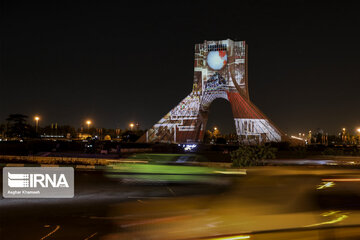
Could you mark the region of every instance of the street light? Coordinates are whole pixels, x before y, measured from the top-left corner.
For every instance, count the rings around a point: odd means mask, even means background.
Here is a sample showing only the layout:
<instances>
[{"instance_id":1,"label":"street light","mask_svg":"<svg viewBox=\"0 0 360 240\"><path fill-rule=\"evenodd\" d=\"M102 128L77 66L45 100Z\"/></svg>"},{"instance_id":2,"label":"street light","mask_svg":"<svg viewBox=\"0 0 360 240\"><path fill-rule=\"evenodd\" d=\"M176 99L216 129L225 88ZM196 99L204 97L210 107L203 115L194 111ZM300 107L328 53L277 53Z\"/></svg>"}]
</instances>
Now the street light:
<instances>
[{"instance_id":1,"label":"street light","mask_svg":"<svg viewBox=\"0 0 360 240\"><path fill-rule=\"evenodd\" d=\"M360 133L360 128L357 128L357 132Z\"/></svg>"},{"instance_id":2,"label":"street light","mask_svg":"<svg viewBox=\"0 0 360 240\"><path fill-rule=\"evenodd\" d=\"M342 137L343 144L345 144L347 140L346 132L346 128L342 128L341 139Z\"/></svg>"},{"instance_id":3,"label":"street light","mask_svg":"<svg viewBox=\"0 0 360 240\"><path fill-rule=\"evenodd\" d=\"M35 129L37 133L38 131L38 129L40 117L39 116L35 116L34 118L35 122Z\"/></svg>"},{"instance_id":4,"label":"street light","mask_svg":"<svg viewBox=\"0 0 360 240\"><path fill-rule=\"evenodd\" d=\"M217 129L217 127L214 127L214 131L218 130Z\"/></svg>"},{"instance_id":5,"label":"street light","mask_svg":"<svg viewBox=\"0 0 360 240\"><path fill-rule=\"evenodd\" d=\"M86 122L88 129L91 127L89 126L93 123L89 120L86 121Z\"/></svg>"},{"instance_id":6,"label":"street light","mask_svg":"<svg viewBox=\"0 0 360 240\"><path fill-rule=\"evenodd\" d=\"M130 123L129 125L132 132L134 125L134 123Z\"/></svg>"}]
</instances>

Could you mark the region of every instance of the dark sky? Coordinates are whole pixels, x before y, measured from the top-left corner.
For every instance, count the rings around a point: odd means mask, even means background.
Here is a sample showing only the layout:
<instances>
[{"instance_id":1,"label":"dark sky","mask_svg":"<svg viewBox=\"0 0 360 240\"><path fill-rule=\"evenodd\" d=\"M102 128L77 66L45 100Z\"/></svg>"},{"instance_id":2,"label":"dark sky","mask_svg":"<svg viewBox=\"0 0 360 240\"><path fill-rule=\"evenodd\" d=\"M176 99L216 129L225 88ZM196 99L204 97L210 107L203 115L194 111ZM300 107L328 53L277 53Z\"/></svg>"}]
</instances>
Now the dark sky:
<instances>
[{"instance_id":1,"label":"dark sky","mask_svg":"<svg viewBox=\"0 0 360 240\"><path fill-rule=\"evenodd\" d=\"M244 1L209 3L202 1L191 3L174 2L142 4L139 0L128 6L122 1L88 1L83 3L72 1L50 1L46 4L35 4L30 1L10 1L1 3L0 34L1 59L0 92L0 122L4 122L9 113L22 113L33 117L35 113L41 116L41 125L53 123L69 124L79 127L87 118L91 118L97 127L124 128L131 121L139 122L142 128L149 128L189 93L192 89L194 44L209 40L233 39L247 41L249 48L249 87L251 100L284 131L291 134L321 128L330 133L334 133L344 126L352 130L360 125L360 6L331 1L315 4L311 1ZM216 100L211 108L209 127L216 125L224 132L234 129L229 104L222 100Z\"/></svg>"}]
</instances>

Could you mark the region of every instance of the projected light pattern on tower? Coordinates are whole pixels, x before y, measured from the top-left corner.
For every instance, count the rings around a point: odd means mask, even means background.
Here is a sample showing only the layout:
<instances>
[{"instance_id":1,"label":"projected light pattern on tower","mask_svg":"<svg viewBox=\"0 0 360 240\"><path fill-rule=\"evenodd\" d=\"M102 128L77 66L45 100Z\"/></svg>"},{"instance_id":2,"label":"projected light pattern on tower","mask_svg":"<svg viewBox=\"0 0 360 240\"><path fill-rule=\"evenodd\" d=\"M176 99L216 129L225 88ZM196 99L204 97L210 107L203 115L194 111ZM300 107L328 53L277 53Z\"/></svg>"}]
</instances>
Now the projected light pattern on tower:
<instances>
[{"instance_id":1,"label":"projected light pattern on tower","mask_svg":"<svg viewBox=\"0 0 360 240\"><path fill-rule=\"evenodd\" d=\"M157 142L176 143L197 142L202 141L208 117L209 108L211 104L215 99L220 98L226 99L230 102L232 110L239 142L247 144L259 144L271 141L281 141L283 135L280 130L249 100L247 72L247 46L245 41L233 41L228 39L219 41L205 41L204 43L195 45L194 79L192 92L143 135L138 141L141 142Z\"/></svg>"}]
</instances>

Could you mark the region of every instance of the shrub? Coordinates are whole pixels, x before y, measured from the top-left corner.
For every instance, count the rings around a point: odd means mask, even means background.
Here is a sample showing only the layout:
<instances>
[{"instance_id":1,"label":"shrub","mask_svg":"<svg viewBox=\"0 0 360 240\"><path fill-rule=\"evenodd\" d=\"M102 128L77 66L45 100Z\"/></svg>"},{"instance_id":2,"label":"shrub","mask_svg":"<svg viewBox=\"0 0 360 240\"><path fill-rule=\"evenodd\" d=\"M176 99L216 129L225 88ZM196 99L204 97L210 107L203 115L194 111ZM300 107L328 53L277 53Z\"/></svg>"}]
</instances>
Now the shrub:
<instances>
[{"instance_id":1,"label":"shrub","mask_svg":"<svg viewBox=\"0 0 360 240\"><path fill-rule=\"evenodd\" d=\"M359 149L355 147L340 148L340 149L328 147L322 152L320 153L323 155L343 156L359 156L360 154Z\"/></svg>"},{"instance_id":2,"label":"shrub","mask_svg":"<svg viewBox=\"0 0 360 240\"><path fill-rule=\"evenodd\" d=\"M298 158L303 158L307 156L307 151L306 147L300 146L296 146L298 147L293 147L292 150L294 152L295 156L300 157Z\"/></svg>"},{"instance_id":3,"label":"shrub","mask_svg":"<svg viewBox=\"0 0 360 240\"><path fill-rule=\"evenodd\" d=\"M240 167L255 166L264 165L264 161L262 160L269 159L274 159L276 156L276 148L272 148L268 146L253 146L241 145L238 149L230 153L233 167Z\"/></svg>"},{"instance_id":4,"label":"shrub","mask_svg":"<svg viewBox=\"0 0 360 240\"><path fill-rule=\"evenodd\" d=\"M336 150L332 148L326 148L322 153L322 155L337 155L338 154Z\"/></svg>"}]
</instances>

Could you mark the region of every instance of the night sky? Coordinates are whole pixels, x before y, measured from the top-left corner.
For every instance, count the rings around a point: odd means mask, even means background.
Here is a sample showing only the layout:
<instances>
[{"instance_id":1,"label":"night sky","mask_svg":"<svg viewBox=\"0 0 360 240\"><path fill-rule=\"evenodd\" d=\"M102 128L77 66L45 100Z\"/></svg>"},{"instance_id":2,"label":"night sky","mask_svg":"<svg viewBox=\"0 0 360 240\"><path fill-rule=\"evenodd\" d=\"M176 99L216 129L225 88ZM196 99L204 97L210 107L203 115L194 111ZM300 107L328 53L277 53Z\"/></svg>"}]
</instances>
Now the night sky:
<instances>
[{"instance_id":1,"label":"night sky","mask_svg":"<svg viewBox=\"0 0 360 240\"><path fill-rule=\"evenodd\" d=\"M343 126L352 130L360 125L360 7L331 1L317 5L309 1L245 1L209 3L202 1L191 3L174 2L143 4L139 1L127 6L122 2L89 1L81 3L49 1L46 5L27 2L10 1L1 3L0 34L1 59L0 86L0 123L4 123L9 113L23 113L32 117L36 114L40 114L42 126L56 122L80 127L88 117L92 119L96 127L125 128L130 121L139 122L142 128L149 128L182 100L192 90L194 44L209 40L233 39L247 41L249 48L249 88L251 100L285 132L292 134L321 128L330 133L337 133ZM217 125L222 132L234 131L230 105L224 100L216 100L211 107L208 128Z\"/></svg>"}]
</instances>

